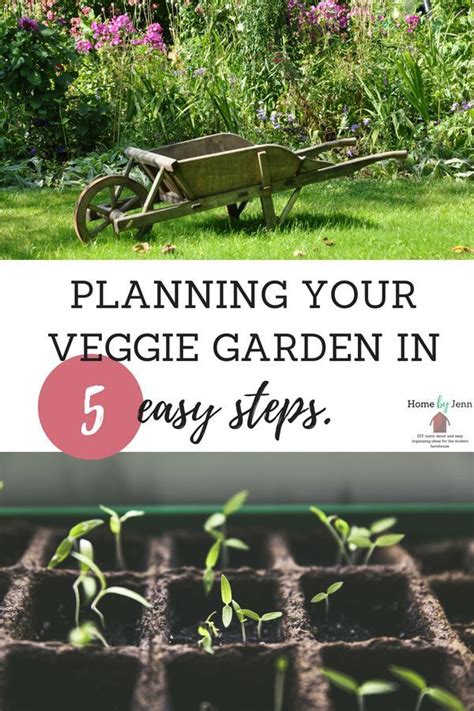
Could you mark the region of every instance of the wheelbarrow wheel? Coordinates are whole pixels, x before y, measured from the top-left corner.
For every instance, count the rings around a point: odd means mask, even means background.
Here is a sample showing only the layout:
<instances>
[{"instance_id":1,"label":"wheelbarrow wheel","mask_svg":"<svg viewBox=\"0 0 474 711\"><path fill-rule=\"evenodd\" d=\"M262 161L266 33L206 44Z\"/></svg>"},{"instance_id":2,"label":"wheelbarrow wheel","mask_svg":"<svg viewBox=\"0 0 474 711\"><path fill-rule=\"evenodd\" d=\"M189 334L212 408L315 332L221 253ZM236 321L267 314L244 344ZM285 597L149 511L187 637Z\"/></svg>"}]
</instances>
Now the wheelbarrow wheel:
<instances>
[{"instance_id":1,"label":"wheelbarrow wheel","mask_svg":"<svg viewBox=\"0 0 474 711\"><path fill-rule=\"evenodd\" d=\"M146 200L148 193L145 187L137 181L122 175L111 175L97 178L93 181L83 190L78 199L75 210L74 219L75 232L81 242L87 243L107 229L113 229L113 219L125 215L131 215L140 212ZM150 232L152 225L138 229L135 236L141 238Z\"/></svg>"}]
</instances>

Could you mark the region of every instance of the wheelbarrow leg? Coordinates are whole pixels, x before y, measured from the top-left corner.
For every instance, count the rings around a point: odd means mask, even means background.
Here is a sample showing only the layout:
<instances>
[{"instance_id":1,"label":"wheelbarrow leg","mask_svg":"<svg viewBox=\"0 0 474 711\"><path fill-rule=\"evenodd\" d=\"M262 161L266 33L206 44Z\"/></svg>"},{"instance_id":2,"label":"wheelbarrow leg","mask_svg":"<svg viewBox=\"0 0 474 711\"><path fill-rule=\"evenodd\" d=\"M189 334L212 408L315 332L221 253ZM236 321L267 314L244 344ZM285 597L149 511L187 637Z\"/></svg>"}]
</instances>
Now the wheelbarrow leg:
<instances>
[{"instance_id":1,"label":"wheelbarrow leg","mask_svg":"<svg viewBox=\"0 0 474 711\"><path fill-rule=\"evenodd\" d=\"M264 214L266 225L268 229L274 229L277 224L277 219L272 198L271 195L267 197L262 197L261 200L262 209Z\"/></svg>"},{"instance_id":2,"label":"wheelbarrow leg","mask_svg":"<svg viewBox=\"0 0 474 711\"><path fill-rule=\"evenodd\" d=\"M227 210L230 220L232 224L237 224L239 220L240 214L238 206L236 203L231 204L227 205Z\"/></svg>"}]
</instances>

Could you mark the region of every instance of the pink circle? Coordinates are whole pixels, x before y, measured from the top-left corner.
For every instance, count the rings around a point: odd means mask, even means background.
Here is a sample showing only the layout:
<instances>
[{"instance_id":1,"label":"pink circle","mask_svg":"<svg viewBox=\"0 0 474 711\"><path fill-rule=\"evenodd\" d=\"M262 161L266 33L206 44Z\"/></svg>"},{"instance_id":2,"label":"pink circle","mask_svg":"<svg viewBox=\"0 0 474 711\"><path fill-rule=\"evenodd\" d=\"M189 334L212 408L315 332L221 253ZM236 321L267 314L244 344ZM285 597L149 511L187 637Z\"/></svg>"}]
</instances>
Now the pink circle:
<instances>
[{"instance_id":1,"label":"pink circle","mask_svg":"<svg viewBox=\"0 0 474 711\"><path fill-rule=\"evenodd\" d=\"M136 379L122 363L104 357L100 360L82 360L81 355L64 361L51 372L42 386L38 403L39 418L44 431L49 439L57 448L71 456L82 459L100 459L111 456L126 447L139 430L138 409L143 399L140 387Z\"/></svg>"}]
</instances>

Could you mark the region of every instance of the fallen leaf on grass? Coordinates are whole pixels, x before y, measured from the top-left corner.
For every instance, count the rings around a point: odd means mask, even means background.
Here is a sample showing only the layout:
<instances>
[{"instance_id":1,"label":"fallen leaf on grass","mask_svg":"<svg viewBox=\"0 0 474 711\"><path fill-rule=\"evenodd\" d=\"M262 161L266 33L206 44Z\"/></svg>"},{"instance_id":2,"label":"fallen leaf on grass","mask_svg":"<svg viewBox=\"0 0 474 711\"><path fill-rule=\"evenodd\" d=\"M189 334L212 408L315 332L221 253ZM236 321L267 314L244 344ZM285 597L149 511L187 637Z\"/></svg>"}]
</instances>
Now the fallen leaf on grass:
<instances>
[{"instance_id":1,"label":"fallen leaf on grass","mask_svg":"<svg viewBox=\"0 0 474 711\"><path fill-rule=\"evenodd\" d=\"M331 247L335 245L335 242L326 237L324 237L322 241L326 246Z\"/></svg>"},{"instance_id":2,"label":"fallen leaf on grass","mask_svg":"<svg viewBox=\"0 0 474 711\"><path fill-rule=\"evenodd\" d=\"M173 253L175 252L177 248L175 245L171 244L166 244L161 247L161 253L164 254Z\"/></svg>"},{"instance_id":3,"label":"fallen leaf on grass","mask_svg":"<svg viewBox=\"0 0 474 711\"><path fill-rule=\"evenodd\" d=\"M466 246L460 245L451 248L453 252L460 253L474 253L474 248Z\"/></svg>"},{"instance_id":4,"label":"fallen leaf on grass","mask_svg":"<svg viewBox=\"0 0 474 711\"><path fill-rule=\"evenodd\" d=\"M143 254L148 252L152 249L151 245L147 242L142 242L144 243L138 243L133 246L133 251L139 254Z\"/></svg>"},{"instance_id":5,"label":"fallen leaf on grass","mask_svg":"<svg viewBox=\"0 0 474 711\"><path fill-rule=\"evenodd\" d=\"M306 256L306 252L302 250L295 250L293 254L293 256L297 258L301 257L305 257Z\"/></svg>"}]
</instances>

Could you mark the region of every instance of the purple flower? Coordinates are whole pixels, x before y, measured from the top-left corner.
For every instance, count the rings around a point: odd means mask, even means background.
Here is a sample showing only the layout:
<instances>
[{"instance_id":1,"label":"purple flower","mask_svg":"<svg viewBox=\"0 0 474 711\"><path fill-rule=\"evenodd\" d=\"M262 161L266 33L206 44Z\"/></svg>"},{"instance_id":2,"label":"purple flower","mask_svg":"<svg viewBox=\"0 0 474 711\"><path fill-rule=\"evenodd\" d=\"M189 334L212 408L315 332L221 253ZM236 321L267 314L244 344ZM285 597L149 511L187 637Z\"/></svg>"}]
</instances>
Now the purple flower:
<instances>
[{"instance_id":1,"label":"purple flower","mask_svg":"<svg viewBox=\"0 0 474 711\"><path fill-rule=\"evenodd\" d=\"M85 39L81 39L76 42L75 47L77 52L79 53L86 54L90 52L93 48L93 45L91 41Z\"/></svg>"},{"instance_id":2,"label":"purple flower","mask_svg":"<svg viewBox=\"0 0 474 711\"><path fill-rule=\"evenodd\" d=\"M36 19L24 16L26 17L21 17L18 21L18 28L27 31L34 32L39 31L39 23Z\"/></svg>"},{"instance_id":3,"label":"purple flower","mask_svg":"<svg viewBox=\"0 0 474 711\"><path fill-rule=\"evenodd\" d=\"M418 26L421 20L420 16L411 14L413 15L406 15L405 17L405 21L408 27L407 26L407 31L408 33L412 33Z\"/></svg>"},{"instance_id":4,"label":"purple flower","mask_svg":"<svg viewBox=\"0 0 474 711\"><path fill-rule=\"evenodd\" d=\"M262 121L266 121L267 117L266 111L264 107L262 106L261 106L257 109L256 113L258 118Z\"/></svg>"},{"instance_id":5,"label":"purple flower","mask_svg":"<svg viewBox=\"0 0 474 711\"><path fill-rule=\"evenodd\" d=\"M161 25L158 23L151 23L147 28L143 39L145 44L150 46L155 49L165 52L166 50L166 46L163 40L163 36L162 35L163 31Z\"/></svg>"},{"instance_id":6,"label":"purple flower","mask_svg":"<svg viewBox=\"0 0 474 711\"><path fill-rule=\"evenodd\" d=\"M289 124L293 124L295 122L296 118L294 114L290 113L287 116L287 120Z\"/></svg>"},{"instance_id":7,"label":"purple flower","mask_svg":"<svg viewBox=\"0 0 474 711\"><path fill-rule=\"evenodd\" d=\"M32 158L33 157L37 154L37 149L35 147L31 147L29 150L29 154Z\"/></svg>"},{"instance_id":8,"label":"purple flower","mask_svg":"<svg viewBox=\"0 0 474 711\"><path fill-rule=\"evenodd\" d=\"M363 122L363 125L367 127L370 124L371 120L370 118L364 118L362 124Z\"/></svg>"},{"instance_id":9,"label":"purple flower","mask_svg":"<svg viewBox=\"0 0 474 711\"><path fill-rule=\"evenodd\" d=\"M347 105L344 105L342 109L342 113L346 115L347 115L349 111Z\"/></svg>"},{"instance_id":10,"label":"purple flower","mask_svg":"<svg viewBox=\"0 0 474 711\"><path fill-rule=\"evenodd\" d=\"M353 124L350 128L350 131L354 133L361 128L360 124L355 123L357 124Z\"/></svg>"},{"instance_id":11,"label":"purple flower","mask_svg":"<svg viewBox=\"0 0 474 711\"><path fill-rule=\"evenodd\" d=\"M469 111L474 105L474 103L470 101L470 102L463 101L462 104L462 110L465 111Z\"/></svg>"},{"instance_id":12,"label":"purple flower","mask_svg":"<svg viewBox=\"0 0 474 711\"><path fill-rule=\"evenodd\" d=\"M205 75L207 71L207 69L203 67L196 69L193 73L193 77L200 77Z\"/></svg>"}]
</instances>

